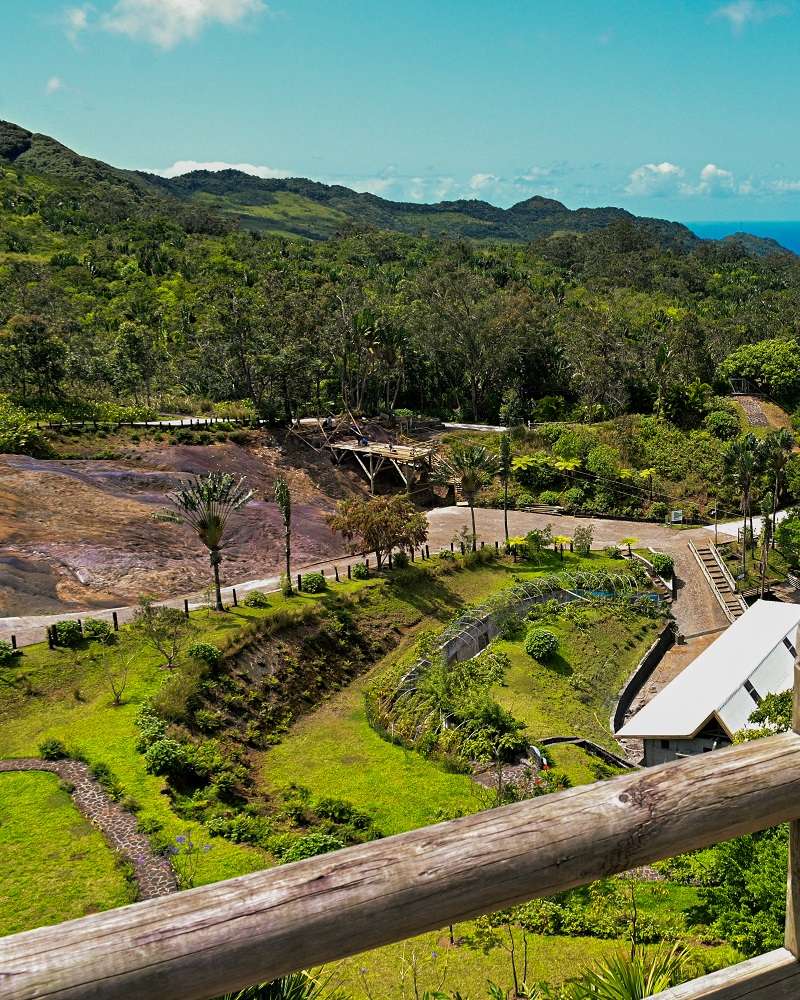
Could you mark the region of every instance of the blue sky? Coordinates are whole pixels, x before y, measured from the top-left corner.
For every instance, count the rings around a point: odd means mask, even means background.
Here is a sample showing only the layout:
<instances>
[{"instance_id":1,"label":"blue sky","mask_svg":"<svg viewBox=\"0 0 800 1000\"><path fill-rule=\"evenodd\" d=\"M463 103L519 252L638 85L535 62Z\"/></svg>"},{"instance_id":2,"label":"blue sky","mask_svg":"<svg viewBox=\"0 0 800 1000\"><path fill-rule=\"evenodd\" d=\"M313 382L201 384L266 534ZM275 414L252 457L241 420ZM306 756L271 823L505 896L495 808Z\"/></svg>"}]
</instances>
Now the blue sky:
<instances>
[{"instance_id":1,"label":"blue sky","mask_svg":"<svg viewBox=\"0 0 800 1000\"><path fill-rule=\"evenodd\" d=\"M800 219L800 144L797 57L800 46L800 0L492 0L408 0L401 4L375 0L3 0L0 4L0 115L119 166L176 172L194 164L246 164L265 176L302 175L403 200L477 197L506 206L538 192L571 206L621 205L637 213L684 220Z\"/></svg>"}]
</instances>

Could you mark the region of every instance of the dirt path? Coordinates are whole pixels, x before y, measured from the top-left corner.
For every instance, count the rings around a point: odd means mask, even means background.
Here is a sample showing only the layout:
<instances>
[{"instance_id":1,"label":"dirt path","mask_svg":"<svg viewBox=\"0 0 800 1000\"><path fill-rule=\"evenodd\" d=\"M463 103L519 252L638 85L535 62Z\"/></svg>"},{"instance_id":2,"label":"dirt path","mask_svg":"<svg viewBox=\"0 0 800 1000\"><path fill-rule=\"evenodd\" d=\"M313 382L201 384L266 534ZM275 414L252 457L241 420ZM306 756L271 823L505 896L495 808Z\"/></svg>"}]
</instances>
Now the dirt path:
<instances>
[{"instance_id":1,"label":"dirt path","mask_svg":"<svg viewBox=\"0 0 800 1000\"><path fill-rule=\"evenodd\" d=\"M550 525L555 533L572 535L576 526L592 524L594 531L594 549L617 543L624 537L636 537L641 545L651 545L673 556L679 581L678 596L672 607L681 632L688 635L725 625L727 621L688 548L688 540L708 539L707 529L700 528L683 531L657 524L534 514L512 511L509 515L510 532L516 535ZM0 638L9 638L13 633L21 646L44 640L47 627L59 620L91 616L109 620L112 608L100 611L93 609L62 614L15 616L0 619ZM462 506L437 508L429 512L429 546L432 552L449 549L451 540L461 527L469 523L469 510ZM481 507L476 510L476 525L479 539L490 545L503 539L503 511ZM344 572L347 564L357 561L357 557L343 552L337 556L313 563L299 563L294 567L295 573L322 569L328 577L333 575L335 566ZM281 583L278 575L272 575L234 583L239 597L251 590L276 591ZM175 607L182 607L186 598L191 608L204 606L207 600L205 593L196 591L162 602ZM119 623L124 624L133 618L135 605L116 608ZM232 601L231 586L223 590L224 600Z\"/></svg>"},{"instance_id":2,"label":"dirt path","mask_svg":"<svg viewBox=\"0 0 800 1000\"><path fill-rule=\"evenodd\" d=\"M132 864L139 890L139 899L159 897L177 891L176 879L168 859L154 853L146 836L137 831L135 817L110 799L98 782L92 777L87 764L71 759L49 761L36 758L0 759L0 773L42 771L56 774L72 786L71 794L76 807L101 832L111 848L121 854Z\"/></svg>"}]
</instances>

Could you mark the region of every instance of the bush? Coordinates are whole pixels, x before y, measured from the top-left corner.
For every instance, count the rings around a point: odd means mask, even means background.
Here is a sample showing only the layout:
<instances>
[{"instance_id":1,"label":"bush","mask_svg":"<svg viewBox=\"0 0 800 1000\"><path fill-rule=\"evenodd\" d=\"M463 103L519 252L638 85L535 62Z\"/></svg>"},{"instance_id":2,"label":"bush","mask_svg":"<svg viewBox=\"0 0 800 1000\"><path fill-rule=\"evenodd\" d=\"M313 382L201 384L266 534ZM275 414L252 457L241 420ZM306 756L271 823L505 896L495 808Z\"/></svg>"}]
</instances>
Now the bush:
<instances>
[{"instance_id":1,"label":"bush","mask_svg":"<svg viewBox=\"0 0 800 1000\"><path fill-rule=\"evenodd\" d=\"M607 557L615 559L622 559L622 551L619 546L613 544L604 547L604 553Z\"/></svg>"},{"instance_id":2,"label":"bush","mask_svg":"<svg viewBox=\"0 0 800 1000\"><path fill-rule=\"evenodd\" d=\"M83 634L85 638L92 640L97 640L107 642L113 634L113 627L107 622L99 619L89 618L83 621Z\"/></svg>"},{"instance_id":3,"label":"bush","mask_svg":"<svg viewBox=\"0 0 800 1000\"><path fill-rule=\"evenodd\" d=\"M8 665L19 655L21 655L19 650L15 650L9 641L4 640L0 640L0 666Z\"/></svg>"},{"instance_id":4,"label":"bush","mask_svg":"<svg viewBox=\"0 0 800 1000\"><path fill-rule=\"evenodd\" d=\"M654 552L647 557L653 566L656 573L663 576L671 576L674 572L674 562L673 557L665 553L658 552Z\"/></svg>"},{"instance_id":5,"label":"bush","mask_svg":"<svg viewBox=\"0 0 800 1000\"><path fill-rule=\"evenodd\" d=\"M257 590L249 592L242 602L243 606L254 608L265 608L270 606L269 599L265 593Z\"/></svg>"},{"instance_id":6,"label":"bush","mask_svg":"<svg viewBox=\"0 0 800 1000\"><path fill-rule=\"evenodd\" d=\"M162 738L153 743L144 753L146 769L148 773L169 778L182 778L190 768L186 748L175 740L168 738Z\"/></svg>"},{"instance_id":7,"label":"bush","mask_svg":"<svg viewBox=\"0 0 800 1000\"><path fill-rule=\"evenodd\" d=\"M280 856L281 863L288 863L316 856L340 849L345 846L341 840L329 834L317 832L312 832L294 841Z\"/></svg>"},{"instance_id":8,"label":"bush","mask_svg":"<svg viewBox=\"0 0 800 1000\"><path fill-rule=\"evenodd\" d=\"M593 540L593 524L586 525L578 525L573 532L573 543L574 551L583 558L589 557Z\"/></svg>"},{"instance_id":9,"label":"bush","mask_svg":"<svg viewBox=\"0 0 800 1000\"><path fill-rule=\"evenodd\" d=\"M670 508L666 502L660 501L656 501L651 504L649 508L649 517L656 521L664 522L668 516Z\"/></svg>"},{"instance_id":10,"label":"bush","mask_svg":"<svg viewBox=\"0 0 800 1000\"><path fill-rule=\"evenodd\" d=\"M38 747L39 755L45 760L57 760L67 758L69 755L66 747L61 740L54 738L50 738L41 742Z\"/></svg>"},{"instance_id":11,"label":"bush","mask_svg":"<svg viewBox=\"0 0 800 1000\"><path fill-rule=\"evenodd\" d=\"M80 623L76 620L62 620L55 623L53 627L55 635L55 641L57 646L69 648L75 648L81 643L83 636Z\"/></svg>"},{"instance_id":12,"label":"bush","mask_svg":"<svg viewBox=\"0 0 800 1000\"><path fill-rule=\"evenodd\" d=\"M525 640L524 647L527 653L532 657L542 662L549 660L554 656L558 648L558 638L554 633L546 629L540 628L533 628L528 633Z\"/></svg>"},{"instance_id":13,"label":"bush","mask_svg":"<svg viewBox=\"0 0 800 1000\"><path fill-rule=\"evenodd\" d=\"M739 420L735 415L729 412L720 410L716 410L709 413L703 421L703 425L706 430L718 439L726 441L734 438L739 434L741 429Z\"/></svg>"},{"instance_id":14,"label":"bush","mask_svg":"<svg viewBox=\"0 0 800 1000\"><path fill-rule=\"evenodd\" d=\"M35 426L26 412L16 406L5 396L0 393L0 453L17 454L27 454L37 457L45 457L50 454L51 450L44 437Z\"/></svg>"},{"instance_id":15,"label":"bush","mask_svg":"<svg viewBox=\"0 0 800 1000\"><path fill-rule=\"evenodd\" d=\"M191 645L186 652L188 656L205 664L210 667L215 667L221 661L222 655L222 651L216 646L210 643L197 642Z\"/></svg>"},{"instance_id":16,"label":"bush","mask_svg":"<svg viewBox=\"0 0 800 1000\"><path fill-rule=\"evenodd\" d=\"M406 569L409 564L409 556L404 550L400 550L393 554L393 567L399 570Z\"/></svg>"},{"instance_id":17,"label":"bush","mask_svg":"<svg viewBox=\"0 0 800 1000\"><path fill-rule=\"evenodd\" d=\"M585 492L583 488L576 486L567 490L562 494L561 501L563 506L569 509L579 509L585 501Z\"/></svg>"},{"instance_id":18,"label":"bush","mask_svg":"<svg viewBox=\"0 0 800 1000\"><path fill-rule=\"evenodd\" d=\"M313 594L323 592L327 587L327 583L324 576L321 572L312 572L302 576L302 590L307 593Z\"/></svg>"},{"instance_id":19,"label":"bush","mask_svg":"<svg viewBox=\"0 0 800 1000\"><path fill-rule=\"evenodd\" d=\"M367 565L364 563L357 563L352 568L352 578L356 580L364 580L369 578L369 571Z\"/></svg>"},{"instance_id":20,"label":"bush","mask_svg":"<svg viewBox=\"0 0 800 1000\"><path fill-rule=\"evenodd\" d=\"M546 505L556 506L560 503L561 495L558 491L552 490L545 490L539 494L539 502Z\"/></svg>"}]
</instances>

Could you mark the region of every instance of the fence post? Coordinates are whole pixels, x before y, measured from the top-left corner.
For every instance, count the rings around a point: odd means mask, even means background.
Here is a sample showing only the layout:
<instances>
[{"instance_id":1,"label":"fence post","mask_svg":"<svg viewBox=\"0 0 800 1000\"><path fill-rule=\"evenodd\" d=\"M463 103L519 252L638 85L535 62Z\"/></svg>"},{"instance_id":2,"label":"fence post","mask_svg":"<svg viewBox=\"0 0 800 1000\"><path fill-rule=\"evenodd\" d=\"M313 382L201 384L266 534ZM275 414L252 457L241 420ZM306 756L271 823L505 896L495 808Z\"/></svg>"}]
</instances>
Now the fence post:
<instances>
[{"instance_id":1,"label":"fence post","mask_svg":"<svg viewBox=\"0 0 800 1000\"><path fill-rule=\"evenodd\" d=\"M112 611L112 619L114 631L119 631L118 615L116 611Z\"/></svg>"},{"instance_id":2,"label":"fence post","mask_svg":"<svg viewBox=\"0 0 800 1000\"><path fill-rule=\"evenodd\" d=\"M486 541L482 540L481 541L480 547L482 551L483 550L485 546L485 542Z\"/></svg>"},{"instance_id":3,"label":"fence post","mask_svg":"<svg viewBox=\"0 0 800 1000\"><path fill-rule=\"evenodd\" d=\"M184 599L184 613L187 618L189 618L189 608L188 599Z\"/></svg>"},{"instance_id":4,"label":"fence post","mask_svg":"<svg viewBox=\"0 0 800 1000\"><path fill-rule=\"evenodd\" d=\"M429 561L430 557L430 551L429 546L427 543L425 546L426 556L426 557Z\"/></svg>"},{"instance_id":5,"label":"fence post","mask_svg":"<svg viewBox=\"0 0 800 1000\"><path fill-rule=\"evenodd\" d=\"M450 549L451 553L454 552L454 544L452 540L450 543Z\"/></svg>"},{"instance_id":6,"label":"fence post","mask_svg":"<svg viewBox=\"0 0 800 1000\"><path fill-rule=\"evenodd\" d=\"M83 624L81 619L77 619L77 620L81 634L82 636L83 634Z\"/></svg>"},{"instance_id":7,"label":"fence post","mask_svg":"<svg viewBox=\"0 0 800 1000\"><path fill-rule=\"evenodd\" d=\"M337 566L334 566L334 569L335 579L337 583L340 582L338 568Z\"/></svg>"},{"instance_id":8,"label":"fence post","mask_svg":"<svg viewBox=\"0 0 800 1000\"><path fill-rule=\"evenodd\" d=\"M233 606L236 607L238 606L238 602L236 588L232 588Z\"/></svg>"},{"instance_id":9,"label":"fence post","mask_svg":"<svg viewBox=\"0 0 800 1000\"><path fill-rule=\"evenodd\" d=\"M51 650L54 648L53 626L47 626L46 633L48 645Z\"/></svg>"},{"instance_id":10,"label":"fence post","mask_svg":"<svg viewBox=\"0 0 800 1000\"><path fill-rule=\"evenodd\" d=\"M347 566L347 577L349 581L351 578L351 566L349 563Z\"/></svg>"},{"instance_id":11,"label":"fence post","mask_svg":"<svg viewBox=\"0 0 800 1000\"><path fill-rule=\"evenodd\" d=\"M11 638L11 644L12 650L16 650L17 648L17 644L16 635L12 633Z\"/></svg>"},{"instance_id":12,"label":"fence post","mask_svg":"<svg viewBox=\"0 0 800 1000\"><path fill-rule=\"evenodd\" d=\"M800 956L800 821L794 820L789 825L789 857L785 935L785 946L796 958ZM794 668L793 701L793 711L792 728L795 733L800 734L800 658L796 656ZM799 627L795 639L796 648L800 640L800 627Z\"/></svg>"},{"instance_id":13,"label":"fence post","mask_svg":"<svg viewBox=\"0 0 800 1000\"><path fill-rule=\"evenodd\" d=\"M494 547L495 545L495 553L498 554L499 552L499 541L495 539Z\"/></svg>"},{"instance_id":14,"label":"fence post","mask_svg":"<svg viewBox=\"0 0 800 1000\"><path fill-rule=\"evenodd\" d=\"M410 549L410 554L411 562L414 563L415 561L415 550L413 546Z\"/></svg>"},{"instance_id":15,"label":"fence post","mask_svg":"<svg viewBox=\"0 0 800 1000\"><path fill-rule=\"evenodd\" d=\"M388 554L388 569L391 571L393 568L393 559L391 549Z\"/></svg>"},{"instance_id":16,"label":"fence post","mask_svg":"<svg viewBox=\"0 0 800 1000\"><path fill-rule=\"evenodd\" d=\"M463 557L465 554L465 546L464 541L460 543L461 553Z\"/></svg>"},{"instance_id":17,"label":"fence post","mask_svg":"<svg viewBox=\"0 0 800 1000\"><path fill-rule=\"evenodd\" d=\"M302 591L302 575L298 573L297 576L297 587L298 591Z\"/></svg>"}]
</instances>

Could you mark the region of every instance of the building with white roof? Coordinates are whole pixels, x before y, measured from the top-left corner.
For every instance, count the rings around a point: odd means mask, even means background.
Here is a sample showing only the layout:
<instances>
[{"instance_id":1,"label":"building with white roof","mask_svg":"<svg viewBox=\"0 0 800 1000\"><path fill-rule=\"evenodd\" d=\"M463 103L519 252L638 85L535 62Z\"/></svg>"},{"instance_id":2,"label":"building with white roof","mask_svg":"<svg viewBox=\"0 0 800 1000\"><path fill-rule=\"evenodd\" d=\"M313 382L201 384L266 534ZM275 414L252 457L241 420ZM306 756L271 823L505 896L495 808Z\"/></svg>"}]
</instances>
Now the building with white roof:
<instances>
[{"instance_id":1,"label":"building with white roof","mask_svg":"<svg viewBox=\"0 0 800 1000\"><path fill-rule=\"evenodd\" d=\"M760 600L754 604L614 735L620 738L639 738L644 741L645 765L652 765L687 755L706 752L731 743L735 733L749 725L749 717L765 695L785 691L793 686L796 634L800 619L800 605Z\"/></svg>"}]
</instances>

